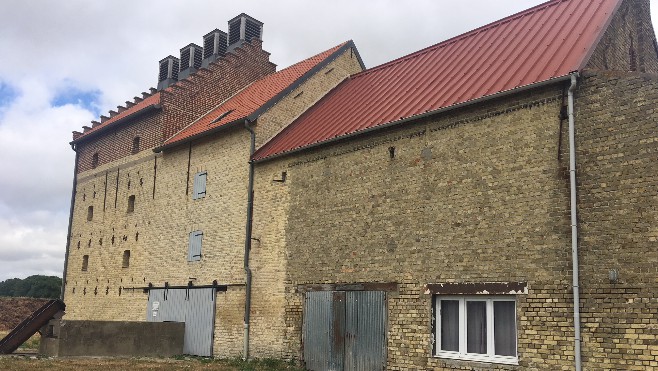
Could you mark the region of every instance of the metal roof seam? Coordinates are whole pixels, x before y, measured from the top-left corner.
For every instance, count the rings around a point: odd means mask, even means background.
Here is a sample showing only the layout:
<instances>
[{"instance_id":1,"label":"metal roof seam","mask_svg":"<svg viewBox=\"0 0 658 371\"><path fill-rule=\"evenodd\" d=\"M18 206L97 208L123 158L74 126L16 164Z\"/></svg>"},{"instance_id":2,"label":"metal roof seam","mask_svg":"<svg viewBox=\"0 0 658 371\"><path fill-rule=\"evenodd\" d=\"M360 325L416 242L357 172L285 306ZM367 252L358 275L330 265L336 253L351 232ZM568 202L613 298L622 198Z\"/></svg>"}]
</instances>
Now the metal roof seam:
<instances>
[{"instance_id":1,"label":"metal roof seam","mask_svg":"<svg viewBox=\"0 0 658 371\"><path fill-rule=\"evenodd\" d=\"M542 5L398 59L352 76L351 80L340 85L292 123L285 132L286 136L277 136L258 153L264 157L336 138L402 121L407 121L432 112L512 91L563 76L579 68L575 63L594 47L592 41L599 39L612 15L610 11L619 0L604 1L604 6L587 6L603 0L554 0ZM565 59L564 55L575 55Z\"/></svg>"},{"instance_id":2,"label":"metal roof seam","mask_svg":"<svg viewBox=\"0 0 658 371\"><path fill-rule=\"evenodd\" d=\"M464 102L430 111L402 120L388 122L380 125L349 133L345 135L335 137L329 140L318 141L304 145L301 145L294 148L289 148L284 150L263 155L265 145L257 151L251 159L255 162L262 162L271 160L292 154L301 150L306 150L334 142L333 141L347 139L373 131L398 125L414 120L469 106L478 103L503 97L507 95L519 93L532 89L569 80L572 73L570 73L547 80L515 88L511 90L503 91Z\"/></svg>"}]
</instances>

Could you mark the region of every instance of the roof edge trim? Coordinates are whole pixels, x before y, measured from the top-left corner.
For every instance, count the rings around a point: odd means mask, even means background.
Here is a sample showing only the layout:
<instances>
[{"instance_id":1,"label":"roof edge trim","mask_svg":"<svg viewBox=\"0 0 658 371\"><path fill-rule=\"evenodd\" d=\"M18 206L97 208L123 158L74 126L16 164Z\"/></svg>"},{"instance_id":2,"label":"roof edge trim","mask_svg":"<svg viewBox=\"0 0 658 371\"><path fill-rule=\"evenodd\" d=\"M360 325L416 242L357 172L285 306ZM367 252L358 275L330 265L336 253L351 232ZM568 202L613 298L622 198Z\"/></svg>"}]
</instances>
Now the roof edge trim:
<instances>
[{"instance_id":1,"label":"roof edge trim","mask_svg":"<svg viewBox=\"0 0 658 371\"><path fill-rule=\"evenodd\" d=\"M341 47L328 56L323 60L297 79L291 84L276 95L266 102L257 110L247 117L252 122L256 120L262 113L266 111L294 90L301 85L327 65L335 60L339 56L350 48L352 48L363 70L366 69L353 41L349 40Z\"/></svg>"},{"instance_id":2,"label":"roof edge trim","mask_svg":"<svg viewBox=\"0 0 658 371\"><path fill-rule=\"evenodd\" d=\"M529 90L570 80L573 74L578 74L577 70L568 74L550 79L500 92L492 94L432 111L427 112L399 120L386 123L350 133L290 150L291 151L282 152L261 158L256 158L252 157L251 162L255 163L259 163L268 161L303 151L359 136L375 131L393 127L412 121L461 108L486 101L499 98Z\"/></svg>"},{"instance_id":3,"label":"roof edge trim","mask_svg":"<svg viewBox=\"0 0 658 371\"><path fill-rule=\"evenodd\" d=\"M357 59L363 70L366 69L358 51L353 41L349 40L342 46L297 79L291 84L272 98L266 102L258 109L250 115L245 117L241 117L231 122L219 126L213 129L207 130L171 143L154 148L153 151L157 153L170 148L190 142L204 136L213 134L224 129L226 127L231 127L237 123L242 122L246 119L252 122L256 121L259 116L277 103L295 89L305 82L328 64L334 61L337 57L350 48L352 48ZM172 136L172 138L176 135L197 122L210 112L216 109L229 100L258 81L257 80L248 85L235 94L211 109L205 114L201 116Z\"/></svg>"},{"instance_id":4,"label":"roof edge trim","mask_svg":"<svg viewBox=\"0 0 658 371\"><path fill-rule=\"evenodd\" d=\"M120 125L154 111L159 110L163 107L160 103L154 103L127 115L121 118L114 121L109 125L100 128L90 133L72 141L68 144L78 144L90 138L97 136L98 134L106 132L109 129L115 129Z\"/></svg>"},{"instance_id":5,"label":"roof edge trim","mask_svg":"<svg viewBox=\"0 0 658 371\"><path fill-rule=\"evenodd\" d=\"M185 138L178 141L163 145L158 147L153 148L153 152L158 153L193 141L202 137L211 135L221 131L227 130L236 126L240 123L245 122L246 117L242 117L235 120L222 125L217 126L214 128Z\"/></svg>"},{"instance_id":6,"label":"roof edge trim","mask_svg":"<svg viewBox=\"0 0 658 371\"><path fill-rule=\"evenodd\" d=\"M591 57L597 48L599 44L606 32L609 28L611 23L615 16L618 12L624 0L617 0L617 4L604 24L601 30L594 41L591 45L590 49L587 51L578 65L578 70L580 71L584 69L588 63Z\"/></svg>"}]
</instances>

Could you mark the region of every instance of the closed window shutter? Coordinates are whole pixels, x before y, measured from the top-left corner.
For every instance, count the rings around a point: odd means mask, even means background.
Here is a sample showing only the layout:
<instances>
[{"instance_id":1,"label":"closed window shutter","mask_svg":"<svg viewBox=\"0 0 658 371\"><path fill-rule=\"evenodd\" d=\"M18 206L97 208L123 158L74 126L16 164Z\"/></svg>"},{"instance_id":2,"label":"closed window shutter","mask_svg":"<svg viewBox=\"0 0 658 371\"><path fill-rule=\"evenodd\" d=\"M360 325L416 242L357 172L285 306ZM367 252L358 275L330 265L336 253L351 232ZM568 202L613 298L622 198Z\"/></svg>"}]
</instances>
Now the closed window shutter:
<instances>
[{"instance_id":1,"label":"closed window shutter","mask_svg":"<svg viewBox=\"0 0 658 371\"><path fill-rule=\"evenodd\" d=\"M194 180L193 195L193 199L197 199L205 197L206 191L206 184L207 172L200 172L195 175Z\"/></svg>"},{"instance_id":2,"label":"closed window shutter","mask_svg":"<svg viewBox=\"0 0 658 371\"><path fill-rule=\"evenodd\" d=\"M189 234L188 261L197 261L201 260L201 253L203 233L202 231L194 231Z\"/></svg>"}]
</instances>

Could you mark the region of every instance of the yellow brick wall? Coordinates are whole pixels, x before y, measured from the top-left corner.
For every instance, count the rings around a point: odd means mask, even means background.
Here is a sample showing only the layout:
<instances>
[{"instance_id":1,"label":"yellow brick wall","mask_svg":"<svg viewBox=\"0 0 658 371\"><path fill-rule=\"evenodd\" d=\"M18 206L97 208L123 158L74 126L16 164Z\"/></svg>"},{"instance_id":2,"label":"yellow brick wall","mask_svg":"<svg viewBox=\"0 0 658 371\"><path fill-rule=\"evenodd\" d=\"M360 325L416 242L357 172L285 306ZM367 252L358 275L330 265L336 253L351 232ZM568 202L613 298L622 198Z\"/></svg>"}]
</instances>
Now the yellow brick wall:
<instances>
[{"instance_id":1,"label":"yellow brick wall","mask_svg":"<svg viewBox=\"0 0 658 371\"><path fill-rule=\"evenodd\" d=\"M312 77L295 89L273 107L266 112L257 120L256 129L257 137L256 146L259 147L265 143L300 115L309 107L322 98L325 94L348 76L362 70L355 53L350 50L346 50L318 72Z\"/></svg>"},{"instance_id":2,"label":"yellow brick wall","mask_svg":"<svg viewBox=\"0 0 658 371\"><path fill-rule=\"evenodd\" d=\"M299 284L378 282L398 282L400 292L388 294L388 369L480 369L467 362L449 362L432 356L431 329L432 296L424 293L424 284L447 282L491 282L528 281L529 293L517 297L519 363L526 368L559 368L571 364L565 358L573 355L571 344L569 251L568 188L562 174L564 160L558 160L560 129L558 116L561 106L561 87L555 87L438 116L422 121L260 164L256 172L272 177L287 170L287 183L262 183L280 204L276 209L288 212L285 224L274 218L260 218L263 230L284 230L284 235L270 237L285 244L282 254L287 257L286 276L286 344L291 358L300 357L303 295L297 292ZM395 158L390 157L389 147L395 147ZM494 365L483 369L510 369ZM270 244L269 239L261 239L263 245ZM552 303L545 307L547 297Z\"/></svg>"},{"instance_id":3,"label":"yellow brick wall","mask_svg":"<svg viewBox=\"0 0 658 371\"><path fill-rule=\"evenodd\" d=\"M124 287L143 287L151 278L147 276L149 262L147 258L154 235L150 227L151 220L150 215L154 207L152 198L155 156L150 150L139 153L79 174L77 187L70 248L67 271L65 300L67 304L67 317L71 319L126 320L144 320L147 296L140 290L125 290ZM124 250L131 250L130 266L122 269L122 258ZM127 213L129 195L135 195L135 212ZM88 271L81 271L83 255L89 255ZM93 206L93 220L87 221L88 206Z\"/></svg>"},{"instance_id":4,"label":"yellow brick wall","mask_svg":"<svg viewBox=\"0 0 658 371\"><path fill-rule=\"evenodd\" d=\"M171 285L186 285L191 279L195 285L210 285L213 281L230 286L227 291L218 293L214 350L216 356L231 357L241 355L243 347L244 287L245 277L243 266L250 138L247 129L236 127L156 155L150 149L79 174L76 197L66 286L67 319L144 320L148 295L141 290L126 290L131 287L140 288L151 284L160 288L167 282ZM255 356L284 356L285 316L283 232L284 212L269 204L278 202L280 195L268 188L256 192L256 202L259 215L278 219L282 224L269 225L263 230L255 223L254 236L263 234L268 243L253 242L253 258L254 286L252 298L252 349ZM274 134L349 74L361 70L357 60L348 50L262 115L257 122L257 138L264 138ZM188 234L196 230L203 230L202 260L194 262L187 262ZM194 175L201 171L207 171L206 196L196 200L192 199ZM122 268L123 250L131 250L130 268ZM127 213L127 205L129 195L135 195L135 212ZM272 172L256 180L257 185L271 183ZM89 255L89 266L86 272L81 271L83 255ZM86 221L88 206L94 206L93 220Z\"/></svg>"}]
</instances>

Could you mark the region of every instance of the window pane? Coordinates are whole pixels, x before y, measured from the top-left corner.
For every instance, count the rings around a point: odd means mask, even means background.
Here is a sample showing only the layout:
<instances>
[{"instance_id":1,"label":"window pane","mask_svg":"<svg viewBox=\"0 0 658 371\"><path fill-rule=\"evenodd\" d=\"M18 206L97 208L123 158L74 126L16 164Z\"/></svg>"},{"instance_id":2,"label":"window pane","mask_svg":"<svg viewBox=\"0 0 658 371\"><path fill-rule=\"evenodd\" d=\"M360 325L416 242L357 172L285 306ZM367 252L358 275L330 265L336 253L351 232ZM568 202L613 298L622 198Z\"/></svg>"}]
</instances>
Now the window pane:
<instances>
[{"instance_id":1,"label":"window pane","mask_svg":"<svg viewBox=\"0 0 658 371\"><path fill-rule=\"evenodd\" d=\"M455 300L441 300L441 350L450 351L459 351L459 301Z\"/></svg>"},{"instance_id":2,"label":"window pane","mask_svg":"<svg viewBox=\"0 0 658 371\"><path fill-rule=\"evenodd\" d=\"M486 329L487 325L486 320L486 302L482 301L467 301L466 305L467 313L467 352L470 353L487 354L487 336Z\"/></svg>"},{"instance_id":3,"label":"window pane","mask_svg":"<svg viewBox=\"0 0 658 371\"><path fill-rule=\"evenodd\" d=\"M505 356L516 356L516 341L515 318L515 303L512 301L494 301L494 334L495 354Z\"/></svg>"}]
</instances>

